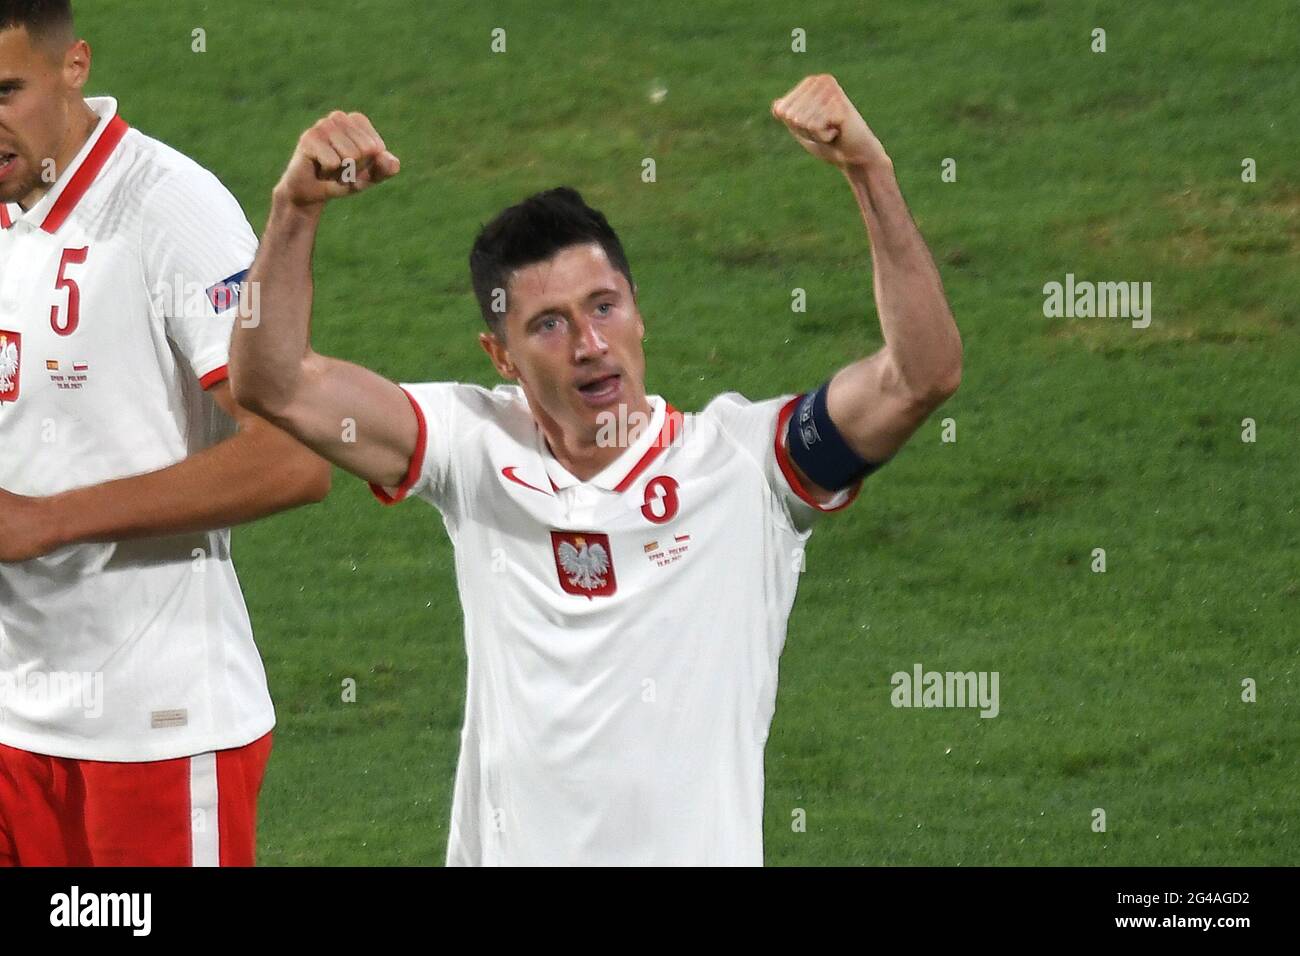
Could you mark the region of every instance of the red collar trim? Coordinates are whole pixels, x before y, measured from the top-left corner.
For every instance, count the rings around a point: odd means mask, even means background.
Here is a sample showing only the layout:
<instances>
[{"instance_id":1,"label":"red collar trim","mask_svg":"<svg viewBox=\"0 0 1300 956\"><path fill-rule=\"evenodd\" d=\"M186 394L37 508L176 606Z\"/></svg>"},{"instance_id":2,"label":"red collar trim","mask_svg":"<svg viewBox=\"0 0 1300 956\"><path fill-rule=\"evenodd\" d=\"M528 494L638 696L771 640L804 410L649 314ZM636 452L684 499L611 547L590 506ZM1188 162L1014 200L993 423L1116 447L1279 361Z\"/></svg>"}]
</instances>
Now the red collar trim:
<instances>
[{"instance_id":1,"label":"red collar trim","mask_svg":"<svg viewBox=\"0 0 1300 956\"><path fill-rule=\"evenodd\" d=\"M129 128L128 124L119 116L114 116L105 128L54 204L50 209L41 225L42 230L52 234L61 226L87 191Z\"/></svg>"},{"instance_id":2,"label":"red collar trim","mask_svg":"<svg viewBox=\"0 0 1300 956\"><path fill-rule=\"evenodd\" d=\"M660 432L655 441L633 468L629 472L615 487L614 491L621 493L673 442L682 424L683 414L665 401L665 418Z\"/></svg>"}]
</instances>

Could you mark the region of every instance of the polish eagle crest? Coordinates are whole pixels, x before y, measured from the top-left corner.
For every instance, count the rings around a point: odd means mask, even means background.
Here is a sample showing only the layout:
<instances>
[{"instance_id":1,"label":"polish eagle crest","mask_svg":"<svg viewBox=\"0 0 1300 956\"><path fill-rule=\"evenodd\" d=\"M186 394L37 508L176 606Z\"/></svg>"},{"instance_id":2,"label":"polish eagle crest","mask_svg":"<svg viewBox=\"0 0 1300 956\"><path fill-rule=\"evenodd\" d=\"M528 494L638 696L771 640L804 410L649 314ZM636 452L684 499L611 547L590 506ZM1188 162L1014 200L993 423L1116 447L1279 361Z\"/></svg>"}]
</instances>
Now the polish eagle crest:
<instances>
[{"instance_id":1,"label":"polish eagle crest","mask_svg":"<svg viewBox=\"0 0 1300 956\"><path fill-rule=\"evenodd\" d=\"M0 393L7 393L14 389L15 381L19 368L19 353L17 343L6 336L0 334Z\"/></svg>"},{"instance_id":2,"label":"polish eagle crest","mask_svg":"<svg viewBox=\"0 0 1300 956\"><path fill-rule=\"evenodd\" d=\"M599 543L588 544L583 538L579 537L572 543L563 540L558 546L558 557L571 585L587 590L594 590L605 586L605 578L610 566L609 556L605 548Z\"/></svg>"}]
</instances>

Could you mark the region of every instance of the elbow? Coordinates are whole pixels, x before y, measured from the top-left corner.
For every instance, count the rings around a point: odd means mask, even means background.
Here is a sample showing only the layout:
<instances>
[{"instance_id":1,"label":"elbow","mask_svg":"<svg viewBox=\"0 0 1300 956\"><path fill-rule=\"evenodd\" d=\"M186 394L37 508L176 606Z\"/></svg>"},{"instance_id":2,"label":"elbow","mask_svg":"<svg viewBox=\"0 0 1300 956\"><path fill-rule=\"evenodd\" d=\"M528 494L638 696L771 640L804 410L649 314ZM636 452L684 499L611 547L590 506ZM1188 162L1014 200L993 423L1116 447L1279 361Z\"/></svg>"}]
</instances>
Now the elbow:
<instances>
[{"instance_id":1,"label":"elbow","mask_svg":"<svg viewBox=\"0 0 1300 956\"><path fill-rule=\"evenodd\" d=\"M960 385L963 366L963 346L958 336L949 354L947 361L941 366L941 370L934 378L928 391L930 399L934 401L935 407L944 403L956 393Z\"/></svg>"},{"instance_id":2,"label":"elbow","mask_svg":"<svg viewBox=\"0 0 1300 956\"><path fill-rule=\"evenodd\" d=\"M960 359L958 359L943 370L930 378L923 384L913 389L909 397L912 405L928 414L942 405L956 393L960 384L962 371Z\"/></svg>"},{"instance_id":3,"label":"elbow","mask_svg":"<svg viewBox=\"0 0 1300 956\"><path fill-rule=\"evenodd\" d=\"M238 365L232 362L229 372L231 396L235 403L243 409L287 431L289 397L285 390L265 380L259 381L257 377L244 374Z\"/></svg>"},{"instance_id":4,"label":"elbow","mask_svg":"<svg viewBox=\"0 0 1300 956\"><path fill-rule=\"evenodd\" d=\"M313 504L323 502L330 492L332 487L332 476L330 466L326 462L319 474L315 475L307 489L306 503Z\"/></svg>"},{"instance_id":5,"label":"elbow","mask_svg":"<svg viewBox=\"0 0 1300 956\"><path fill-rule=\"evenodd\" d=\"M939 377L933 391L940 405L956 393L960 385L962 374L962 366L960 356L945 373Z\"/></svg>"},{"instance_id":6,"label":"elbow","mask_svg":"<svg viewBox=\"0 0 1300 956\"><path fill-rule=\"evenodd\" d=\"M914 369L906 373L893 352L889 354L889 367L886 373L886 382L891 388L914 413L924 417L931 413L955 394L961 382L963 359L963 351L960 339L956 339L952 344L927 357L923 368Z\"/></svg>"},{"instance_id":7,"label":"elbow","mask_svg":"<svg viewBox=\"0 0 1300 956\"><path fill-rule=\"evenodd\" d=\"M243 372L240 364L232 361L229 370L229 380L232 400L242 408L262 418L270 419L263 394L258 390Z\"/></svg>"},{"instance_id":8,"label":"elbow","mask_svg":"<svg viewBox=\"0 0 1300 956\"><path fill-rule=\"evenodd\" d=\"M311 453L309 459L303 468L297 482L297 503L303 505L321 503L328 495L332 486L332 471L330 463Z\"/></svg>"}]
</instances>

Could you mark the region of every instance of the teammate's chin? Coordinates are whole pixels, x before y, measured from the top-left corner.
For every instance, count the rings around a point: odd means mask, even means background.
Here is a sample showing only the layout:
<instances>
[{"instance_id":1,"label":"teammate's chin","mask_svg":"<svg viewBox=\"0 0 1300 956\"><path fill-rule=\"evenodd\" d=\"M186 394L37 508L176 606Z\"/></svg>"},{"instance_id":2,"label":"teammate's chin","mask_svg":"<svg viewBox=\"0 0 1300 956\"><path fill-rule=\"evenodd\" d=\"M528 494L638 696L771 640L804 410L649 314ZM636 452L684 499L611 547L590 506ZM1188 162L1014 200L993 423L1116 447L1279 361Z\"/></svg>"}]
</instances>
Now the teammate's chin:
<instances>
[{"instance_id":1,"label":"teammate's chin","mask_svg":"<svg viewBox=\"0 0 1300 956\"><path fill-rule=\"evenodd\" d=\"M21 183L24 162L19 155L0 150L0 202L14 202L31 191L32 184Z\"/></svg>"},{"instance_id":2,"label":"teammate's chin","mask_svg":"<svg viewBox=\"0 0 1300 956\"><path fill-rule=\"evenodd\" d=\"M599 409L618 403L624 397L623 378L622 374L614 374L585 387L575 387L581 402L590 408Z\"/></svg>"}]
</instances>

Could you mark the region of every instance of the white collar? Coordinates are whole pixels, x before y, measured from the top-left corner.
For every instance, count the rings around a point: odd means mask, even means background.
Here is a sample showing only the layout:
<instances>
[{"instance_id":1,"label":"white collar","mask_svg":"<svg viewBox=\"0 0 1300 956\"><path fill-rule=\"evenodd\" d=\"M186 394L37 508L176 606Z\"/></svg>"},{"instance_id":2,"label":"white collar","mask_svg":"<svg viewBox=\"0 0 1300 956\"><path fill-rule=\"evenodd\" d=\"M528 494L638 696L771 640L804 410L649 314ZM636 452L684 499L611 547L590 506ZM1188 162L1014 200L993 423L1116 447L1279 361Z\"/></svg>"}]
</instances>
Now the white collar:
<instances>
[{"instance_id":1,"label":"white collar","mask_svg":"<svg viewBox=\"0 0 1300 956\"><path fill-rule=\"evenodd\" d=\"M57 230L93 182L128 128L127 124L117 116L118 101L111 97L86 98L84 103L100 117L97 126L69 165L65 168L52 188L25 214L17 204L5 204L0 212L0 225L7 229L10 224L22 223L53 233Z\"/></svg>"},{"instance_id":2,"label":"white collar","mask_svg":"<svg viewBox=\"0 0 1300 956\"><path fill-rule=\"evenodd\" d=\"M636 440L608 465L584 484L605 490L621 492L668 446L680 425L680 414L673 410L672 419L668 414L671 407L660 395L648 395L647 400L653 410L647 426L642 428ZM540 425L534 423L537 447L553 488L559 491L582 483L556 460L550 449Z\"/></svg>"}]
</instances>

